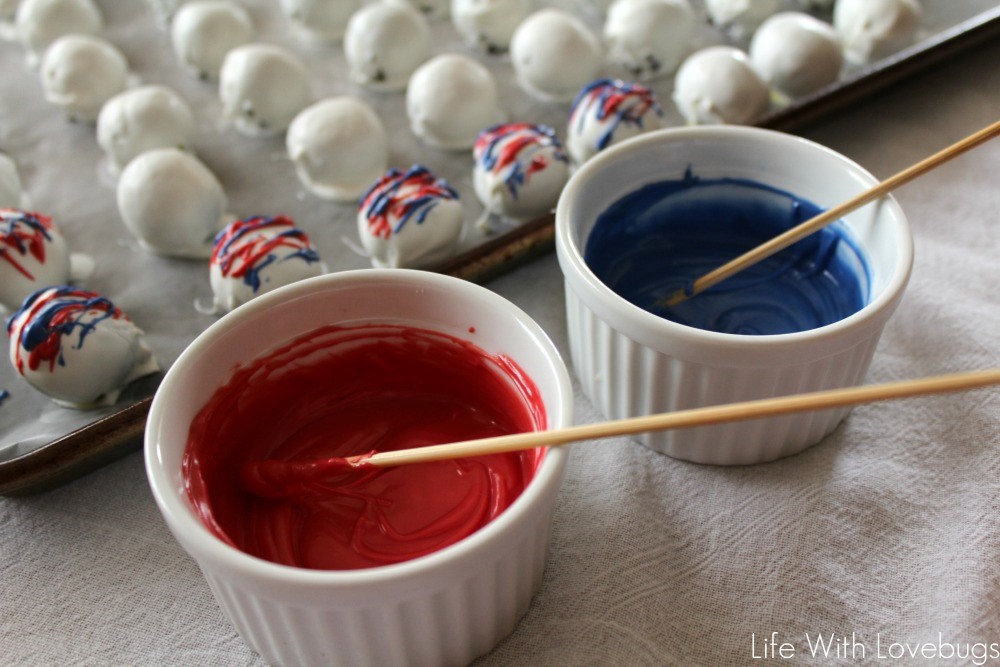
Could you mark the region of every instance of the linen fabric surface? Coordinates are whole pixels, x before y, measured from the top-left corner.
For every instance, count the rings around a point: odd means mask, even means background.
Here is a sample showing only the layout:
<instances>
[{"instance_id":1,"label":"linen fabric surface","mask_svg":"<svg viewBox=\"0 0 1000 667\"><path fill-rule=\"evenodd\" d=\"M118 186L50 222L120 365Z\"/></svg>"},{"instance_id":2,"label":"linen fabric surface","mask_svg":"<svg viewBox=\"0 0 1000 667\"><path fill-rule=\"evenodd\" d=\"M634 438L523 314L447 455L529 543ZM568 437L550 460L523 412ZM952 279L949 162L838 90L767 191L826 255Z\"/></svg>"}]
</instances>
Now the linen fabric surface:
<instances>
[{"instance_id":1,"label":"linen fabric surface","mask_svg":"<svg viewBox=\"0 0 1000 667\"><path fill-rule=\"evenodd\" d=\"M706 467L672 460L621 438L576 445L560 492L543 589L513 634L476 663L482 665L701 665L762 664L762 652L790 644L795 664L1000 664L1000 391L995 389L860 407L823 443L789 459L747 468ZM140 454L135 453L65 487L34 497L0 499L0 661L10 665L254 665L260 662L224 620L197 568L168 533L147 488ZM896 195L910 218L916 242L916 263L906 298L886 329L867 379L872 383L1000 365L1000 224L1000 143L994 141L908 185ZM997 119L1000 109L999 42L931 69L805 130L804 135L844 153L883 178ZM567 354L561 276L551 255L489 285L533 315ZM820 635L840 641L827 658L813 656L809 647ZM578 423L595 421L599 416L578 391Z\"/></svg>"}]
</instances>

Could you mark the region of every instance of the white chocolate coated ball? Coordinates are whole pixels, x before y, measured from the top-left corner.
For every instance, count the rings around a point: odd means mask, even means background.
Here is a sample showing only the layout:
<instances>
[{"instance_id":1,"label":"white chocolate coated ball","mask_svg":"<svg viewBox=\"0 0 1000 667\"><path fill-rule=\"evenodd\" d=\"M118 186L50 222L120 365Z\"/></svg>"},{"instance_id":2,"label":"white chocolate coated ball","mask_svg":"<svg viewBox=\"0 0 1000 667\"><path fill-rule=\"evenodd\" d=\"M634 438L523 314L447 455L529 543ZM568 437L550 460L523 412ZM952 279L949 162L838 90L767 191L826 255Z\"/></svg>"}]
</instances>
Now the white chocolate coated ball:
<instances>
[{"instance_id":1,"label":"white chocolate coated ball","mask_svg":"<svg viewBox=\"0 0 1000 667\"><path fill-rule=\"evenodd\" d=\"M512 37L510 49L512 62L518 82L526 92L545 101L570 101L580 88L595 77L601 66L602 48L600 41L581 20L564 11L550 8L535 12L522 22Z\"/></svg>"},{"instance_id":2,"label":"white chocolate coated ball","mask_svg":"<svg viewBox=\"0 0 1000 667\"><path fill-rule=\"evenodd\" d=\"M753 68L746 54L736 48L725 46L717 46L703 49L689 56L680 67L675 78L673 98L678 109L690 124L750 124L760 117L769 106L769 91L766 84Z\"/></svg>"},{"instance_id":3,"label":"white chocolate coated ball","mask_svg":"<svg viewBox=\"0 0 1000 667\"><path fill-rule=\"evenodd\" d=\"M0 305L12 311L18 308L27 296L44 287L65 284L70 280L70 255L67 244L61 232L48 217L35 213L10 208L0 210L0 298Z\"/></svg>"},{"instance_id":4,"label":"white chocolate coated ball","mask_svg":"<svg viewBox=\"0 0 1000 667\"><path fill-rule=\"evenodd\" d=\"M171 26L171 42L176 57L182 66L200 78L209 81L216 81L226 55L232 49L250 42L255 32L249 15L241 6L228 0L200 0L182 5L176 13Z\"/></svg>"},{"instance_id":5,"label":"white chocolate coated ball","mask_svg":"<svg viewBox=\"0 0 1000 667\"><path fill-rule=\"evenodd\" d=\"M81 34L96 35L103 26L102 14L92 0L22 0L15 15L15 26L18 37L28 50L36 57L41 57L49 46L61 37L72 34Z\"/></svg>"},{"instance_id":6,"label":"white chocolate coated ball","mask_svg":"<svg viewBox=\"0 0 1000 667\"><path fill-rule=\"evenodd\" d=\"M193 113L185 101L174 90L158 85L148 85L128 90L113 97L102 108L97 119L97 140L107 157L114 173L118 173L134 158L145 151L157 148L173 147L188 151L192 150L195 125Z\"/></svg>"},{"instance_id":7,"label":"white chocolate coated ball","mask_svg":"<svg viewBox=\"0 0 1000 667\"><path fill-rule=\"evenodd\" d=\"M59 38L47 50L42 62L40 74L45 96L50 103L63 109L72 119L87 122L93 122L106 101L126 88L128 74L128 64L121 52L107 41L96 37L74 34Z\"/></svg>"},{"instance_id":8,"label":"white chocolate coated ball","mask_svg":"<svg viewBox=\"0 0 1000 667\"><path fill-rule=\"evenodd\" d=\"M851 62L866 63L890 55L908 45L913 41L922 17L922 7L917 0L838 0L834 8L833 23L843 42L845 55Z\"/></svg>"},{"instance_id":9,"label":"white chocolate coated ball","mask_svg":"<svg viewBox=\"0 0 1000 667\"><path fill-rule=\"evenodd\" d=\"M659 129L665 125L664 113L652 91L645 86L613 79L598 79L586 86L574 101L567 126L566 149L577 164L583 163L601 151L615 144L648 131Z\"/></svg>"},{"instance_id":10,"label":"white chocolate coated ball","mask_svg":"<svg viewBox=\"0 0 1000 667\"><path fill-rule=\"evenodd\" d=\"M454 26L466 44L487 53L494 54L506 52L509 48L512 37L518 26L529 14L531 9L528 0L451 0L451 18Z\"/></svg>"},{"instance_id":11,"label":"white chocolate coated ball","mask_svg":"<svg viewBox=\"0 0 1000 667\"><path fill-rule=\"evenodd\" d=\"M343 96L322 100L303 110L291 123L286 136L286 148L301 183L315 196L334 201L355 201L385 172L389 157L388 139L382 123L375 112L365 103L353 97Z\"/></svg>"},{"instance_id":12,"label":"white chocolate coated ball","mask_svg":"<svg viewBox=\"0 0 1000 667\"><path fill-rule=\"evenodd\" d=\"M431 36L427 21L418 11L402 0L379 0L360 9L351 18L344 36L344 51L352 79L359 84L378 90L399 90L405 88L412 72L430 56Z\"/></svg>"},{"instance_id":13,"label":"white chocolate coated ball","mask_svg":"<svg viewBox=\"0 0 1000 667\"><path fill-rule=\"evenodd\" d=\"M308 72L298 57L278 46L257 43L244 45L231 50L226 56L220 74L219 92L224 117L234 122L236 129L247 136L272 136L284 132L296 115L312 102L312 91Z\"/></svg>"},{"instance_id":14,"label":"white chocolate coated ball","mask_svg":"<svg viewBox=\"0 0 1000 667\"><path fill-rule=\"evenodd\" d=\"M444 54L431 59L414 72L408 85L406 103L408 116L413 134L432 147L448 150L471 149L479 132L503 120L498 87L491 72L472 58L458 54Z\"/></svg>"},{"instance_id":15,"label":"white chocolate coated ball","mask_svg":"<svg viewBox=\"0 0 1000 667\"><path fill-rule=\"evenodd\" d=\"M157 254L180 257L207 258L211 254L214 237L222 225L227 201L221 186L215 176L198 159L173 147L146 151L130 162L120 176L117 188L117 201L120 214L126 226L148 250Z\"/></svg>"},{"instance_id":16,"label":"white chocolate coated ball","mask_svg":"<svg viewBox=\"0 0 1000 667\"><path fill-rule=\"evenodd\" d=\"M754 67L767 83L779 93L792 98L804 96L836 81L843 64L843 57L838 36L832 26L809 15L797 12L784 12L772 16L761 25L751 41L749 55Z\"/></svg>"},{"instance_id":17,"label":"white chocolate coated ball","mask_svg":"<svg viewBox=\"0 0 1000 667\"><path fill-rule=\"evenodd\" d=\"M604 38L607 45L609 60L622 67L634 77L644 81L673 73L688 50L695 24L695 15L687 0L616 0L608 12L604 30Z\"/></svg>"}]
</instances>

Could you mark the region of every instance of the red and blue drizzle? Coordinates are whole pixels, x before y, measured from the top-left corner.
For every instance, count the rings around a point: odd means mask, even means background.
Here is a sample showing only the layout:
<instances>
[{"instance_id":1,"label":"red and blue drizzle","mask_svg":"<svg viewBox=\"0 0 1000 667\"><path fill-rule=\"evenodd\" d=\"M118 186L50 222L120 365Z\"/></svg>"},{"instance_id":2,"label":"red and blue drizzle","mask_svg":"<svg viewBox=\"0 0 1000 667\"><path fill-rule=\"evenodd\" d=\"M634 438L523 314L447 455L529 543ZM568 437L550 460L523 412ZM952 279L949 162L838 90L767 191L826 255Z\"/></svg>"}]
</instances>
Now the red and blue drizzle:
<instances>
[{"instance_id":1,"label":"red and blue drizzle","mask_svg":"<svg viewBox=\"0 0 1000 667\"><path fill-rule=\"evenodd\" d=\"M473 148L473 155L477 166L485 171L502 177L507 188L513 198L518 199L518 190L529 181L531 175L547 168L551 159L568 163L568 158L553 129L545 125L526 123L507 123L493 126L480 133ZM543 152L547 148L552 150Z\"/></svg>"},{"instance_id":2,"label":"red and blue drizzle","mask_svg":"<svg viewBox=\"0 0 1000 667\"><path fill-rule=\"evenodd\" d=\"M79 332L76 349L82 348L88 335L106 319L129 320L110 300L95 293L68 286L46 288L35 292L26 299L21 308L7 320L8 334L13 337L16 324L22 323L18 335L19 339L13 362L18 372L24 376L25 367L36 371L44 362L48 364L50 372L54 370L56 365L65 366L63 351L63 338Z\"/></svg>"},{"instance_id":3,"label":"red and blue drizzle","mask_svg":"<svg viewBox=\"0 0 1000 667\"><path fill-rule=\"evenodd\" d=\"M595 146L597 151L605 149L611 142L618 127L623 124L636 126L643 130L645 115L651 111L662 118L664 113L651 89L645 86L616 79L600 78L589 83L579 92L572 105L569 122L570 127L581 129L589 112L597 121L609 121L605 130L598 136Z\"/></svg>"},{"instance_id":4,"label":"red and blue drizzle","mask_svg":"<svg viewBox=\"0 0 1000 667\"><path fill-rule=\"evenodd\" d=\"M46 256L46 244L51 242L53 226L50 218L39 214L15 209L0 209L0 260L4 261L29 280L35 279L19 260L31 254L39 263L44 263Z\"/></svg>"},{"instance_id":5,"label":"red and blue drizzle","mask_svg":"<svg viewBox=\"0 0 1000 667\"><path fill-rule=\"evenodd\" d=\"M254 216L232 222L215 237L211 263L219 268L224 277L240 278L256 292L261 288L260 272L275 262L299 259L307 263L320 262L320 257L312 246L308 235L295 225L294 221L286 216L280 215L271 217Z\"/></svg>"},{"instance_id":6,"label":"red and blue drizzle","mask_svg":"<svg viewBox=\"0 0 1000 667\"><path fill-rule=\"evenodd\" d=\"M432 209L442 200L458 200L458 194L445 180L438 178L424 165L414 165L405 173L392 168L363 195L359 209L366 219L373 236L385 239L400 232L412 218L417 224L423 224Z\"/></svg>"}]
</instances>

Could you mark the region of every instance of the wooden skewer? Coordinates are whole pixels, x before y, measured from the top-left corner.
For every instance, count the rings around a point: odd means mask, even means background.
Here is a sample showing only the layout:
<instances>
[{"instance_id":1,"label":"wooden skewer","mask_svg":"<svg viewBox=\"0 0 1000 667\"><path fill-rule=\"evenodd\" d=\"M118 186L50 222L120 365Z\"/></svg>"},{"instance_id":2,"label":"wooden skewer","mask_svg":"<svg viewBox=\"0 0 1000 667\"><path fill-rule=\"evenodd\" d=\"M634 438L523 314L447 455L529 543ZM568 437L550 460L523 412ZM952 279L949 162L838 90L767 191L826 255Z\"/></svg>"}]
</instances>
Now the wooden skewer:
<instances>
[{"instance_id":1,"label":"wooden skewer","mask_svg":"<svg viewBox=\"0 0 1000 667\"><path fill-rule=\"evenodd\" d=\"M659 301L660 306L672 307L700 293L739 272L767 258L862 206L884 195L947 161L1000 134L1000 120L907 168L847 201L796 226L700 277L690 284Z\"/></svg>"},{"instance_id":2,"label":"wooden skewer","mask_svg":"<svg viewBox=\"0 0 1000 667\"><path fill-rule=\"evenodd\" d=\"M305 482L353 469L361 470L517 451L539 447L563 445L572 442L678 428L709 425L814 410L828 409L878 401L965 390L1000 384L1000 368L959 373L882 384L852 387L714 406L549 430L523 433L439 445L337 458L298 462L271 460L252 462L244 469L243 479L249 491L272 496L274 483Z\"/></svg>"}]
</instances>

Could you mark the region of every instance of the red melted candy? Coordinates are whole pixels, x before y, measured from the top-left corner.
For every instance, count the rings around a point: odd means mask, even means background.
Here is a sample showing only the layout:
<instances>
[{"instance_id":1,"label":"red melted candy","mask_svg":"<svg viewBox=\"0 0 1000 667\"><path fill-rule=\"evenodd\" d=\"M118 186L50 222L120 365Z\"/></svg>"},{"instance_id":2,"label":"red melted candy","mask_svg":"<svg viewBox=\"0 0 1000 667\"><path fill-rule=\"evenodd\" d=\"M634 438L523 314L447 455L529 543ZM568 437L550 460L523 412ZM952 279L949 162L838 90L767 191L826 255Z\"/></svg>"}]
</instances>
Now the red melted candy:
<instances>
[{"instance_id":1,"label":"red melted candy","mask_svg":"<svg viewBox=\"0 0 1000 667\"><path fill-rule=\"evenodd\" d=\"M505 454L282 480L269 494L254 495L240 481L247 463L269 459L304 461L408 448L547 428L543 403L535 385L510 358L489 355L471 343L437 332L401 326L366 325L358 327L325 327L300 338L268 356L236 370L231 380L216 392L191 425L183 466L187 492L203 522L221 539L250 554L282 564L315 569L356 569L401 562L439 550L473 533L504 511L522 492L544 457L544 449Z\"/></svg>"}]
</instances>

